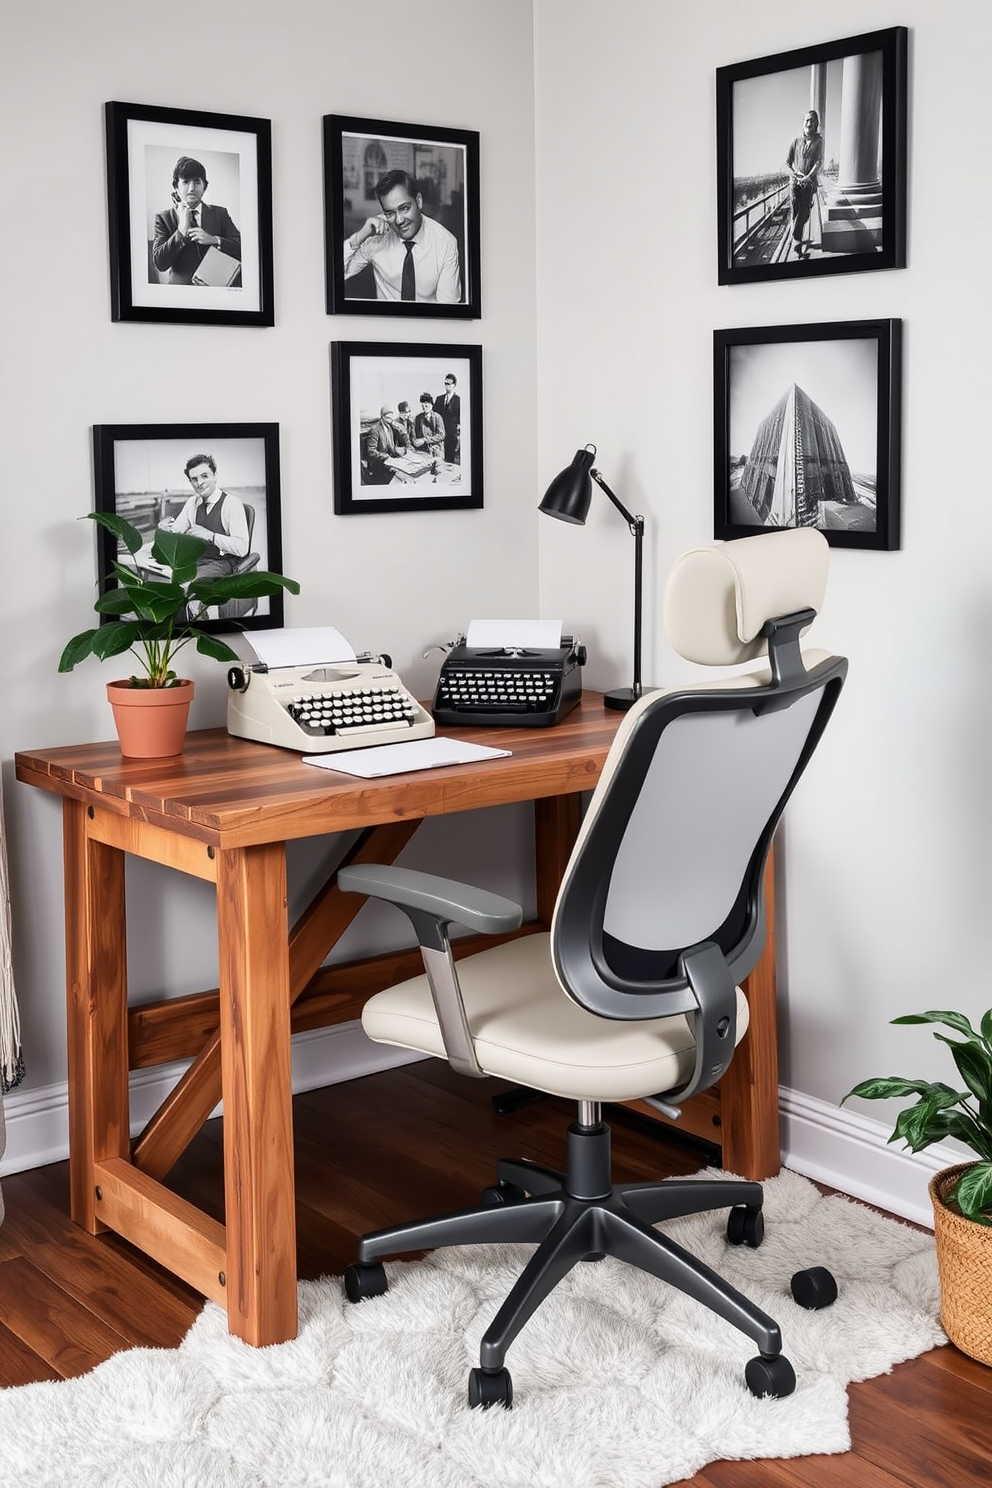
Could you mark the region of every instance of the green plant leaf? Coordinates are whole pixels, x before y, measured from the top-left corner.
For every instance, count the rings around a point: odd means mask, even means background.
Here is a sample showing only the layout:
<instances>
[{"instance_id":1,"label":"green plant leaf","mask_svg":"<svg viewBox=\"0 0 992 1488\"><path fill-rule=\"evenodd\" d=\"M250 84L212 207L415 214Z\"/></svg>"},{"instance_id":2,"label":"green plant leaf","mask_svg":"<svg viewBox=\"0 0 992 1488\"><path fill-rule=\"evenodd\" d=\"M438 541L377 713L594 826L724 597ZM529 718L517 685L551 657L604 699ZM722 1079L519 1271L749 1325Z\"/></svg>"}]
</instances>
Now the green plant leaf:
<instances>
[{"instance_id":1,"label":"green plant leaf","mask_svg":"<svg viewBox=\"0 0 992 1488\"><path fill-rule=\"evenodd\" d=\"M190 585L189 593L206 605L213 605L240 598L270 597L282 590L295 594L300 592L298 581L264 570L254 570L246 573L199 580Z\"/></svg>"},{"instance_id":2,"label":"green plant leaf","mask_svg":"<svg viewBox=\"0 0 992 1488\"><path fill-rule=\"evenodd\" d=\"M67 643L62 653L58 666L58 672L69 672L82 660L93 652L93 641L98 633L98 629L90 629L75 636Z\"/></svg>"},{"instance_id":3,"label":"green plant leaf","mask_svg":"<svg viewBox=\"0 0 992 1488\"><path fill-rule=\"evenodd\" d=\"M89 519L93 520L114 534L124 545L131 554L135 554L143 545L144 540L141 533L131 524L115 513L99 512L92 512L86 514Z\"/></svg>"},{"instance_id":4,"label":"green plant leaf","mask_svg":"<svg viewBox=\"0 0 992 1488\"><path fill-rule=\"evenodd\" d=\"M152 581L143 581L130 586L127 591L130 602L129 608L140 618L157 624L176 619L182 623L186 608L186 593L180 586L168 582ZM95 609L102 612L114 591L110 591L96 601Z\"/></svg>"},{"instance_id":5,"label":"green plant leaf","mask_svg":"<svg viewBox=\"0 0 992 1488\"><path fill-rule=\"evenodd\" d=\"M238 653L227 644L216 636L204 633L198 633L196 637L196 651L222 662L239 661Z\"/></svg>"},{"instance_id":6,"label":"green plant leaf","mask_svg":"<svg viewBox=\"0 0 992 1488\"><path fill-rule=\"evenodd\" d=\"M962 1142L972 1150L977 1157L992 1161L992 1132L987 1123L983 1123L968 1107L963 1106L957 1110L945 1110L935 1117L935 1127L944 1126L944 1131L941 1140L948 1137Z\"/></svg>"},{"instance_id":7,"label":"green plant leaf","mask_svg":"<svg viewBox=\"0 0 992 1488\"><path fill-rule=\"evenodd\" d=\"M175 571L192 569L191 578L195 572L196 561L201 558L207 547L205 540L193 534L185 532L175 532L159 527L155 534L155 539L152 549L152 558Z\"/></svg>"},{"instance_id":8,"label":"green plant leaf","mask_svg":"<svg viewBox=\"0 0 992 1488\"><path fill-rule=\"evenodd\" d=\"M956 1098L956 1093L946 1086L935 1083L907 1079L900 1077L876 1077L860 1083L845 1095L841 1103L854 1096L870 1100L894 1098L913 1094L925 1096L936 1090L943 1090Z\"/></svg>"},{"instance_id":9,"label":"green plant leaf","mask_svg":"<svg viewBox=\"0 0 992 1488\"><path fill-rule=\"evenodd\" d=\"M114 588L106 591L103 595L99 596L94 606L97 613L119 616L133 612L134 604L129 590Z\"/></svg>"},{"instance_id":10,"label":"green plant leaf","mask_svg":"<svg viewBox=\"0 0 992 1488\"><path fill-rule=\"evenodd\" d=\"M172 578L160 577L144 571L140 572L128 565L115 562L112 567L111 576L116 581L120 591L133 596L141 596L145 591L168 592L173 595L177 607L185 604L185 589Z\"/></svg>"},{"instance_id":11,"label":"green plant leaf","mask_svg":"<svg viewBox=\"0 0 992 1488\"><path fill-rule=\"evenodd\" d=\"M956 1066L971 1093L986 1107L992 1106L992 1069L987 1051L977 1038L960 1043L937 1033L936 1038L950 1048Z\"/></svg>"},{"instance_id":12,"label":"green plant leaf","mask_svg":"<svg viewBox=\"0 0 992 1488\"><path fill-rule=\"evenodd\" d=\"M93 654L103 661L129 650L140 637L141 629L137 622L114 622L102 627L95 633L92 644Z\"/></svg>"},{"instance_id":13,"label":"green plant leaf","mask_svg":"<svg viewBox=\"0 0 992 1488\"><path fill-rule=\"evenodd\" d=\"M981 1162L969 1168L963 1173L948 1197L955 1199L965 1217L986 1225L992 1224L992 1217L983 1211L992 1210L992 1162Z\"/></svg>"},{"instance_id":14,"label":"green plant leaf","mask_svg":"<svg viewBox=\"0 0 992 1488\"><path fill-rule=\"evenodd\" d=\"M987 1045L992 1049L992 1008L983 1015L981 1022L981 1033Z\"/></svg>"},{"instance_id":15,"label":"green plant leaf","mask_svg":"<svg viewBox=\"0 0 992 1488\"><path fill-rule=\"evenodd\" d=\"M929 1011L918 1015L905 1015L891 1020L894 1025L903 1025L937 1023L943 1024L969 1037L976 1037L975 1031L967 1017L962 1014L951 1011Z\"/></svg>"},{"instance_id":16,"label":"green plant leaf","mask_svg":"<svg viewBox=\"0 0 992 1488\"><path fill-rule=\"evenodd\" d=\"M914 1153L934 1143L943 1140L948 1134L948 1121L945 1109L967 1098L964 1092L958 1093L935 1089L927 1096L923 1096L916 1105L900 1113L890 1141L903 1139Z\"/></svg>"}]
</instances>

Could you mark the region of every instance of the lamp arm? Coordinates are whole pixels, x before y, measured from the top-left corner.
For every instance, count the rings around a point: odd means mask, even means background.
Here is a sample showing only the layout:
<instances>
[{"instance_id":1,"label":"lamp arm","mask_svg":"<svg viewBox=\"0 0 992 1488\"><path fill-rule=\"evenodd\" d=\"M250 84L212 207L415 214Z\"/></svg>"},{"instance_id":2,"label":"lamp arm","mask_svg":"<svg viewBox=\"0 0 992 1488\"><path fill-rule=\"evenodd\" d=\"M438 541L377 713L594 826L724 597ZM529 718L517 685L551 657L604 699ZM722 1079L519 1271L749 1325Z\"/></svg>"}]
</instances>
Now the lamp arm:
<instances>
[{"instance_id":1,"label":"lamp arm","mask_svg":"<svg viewBox=\"0 0 992 1488\"><path fill-rule=\"evenodd\" d=\"M632 535L637 536L637 529L639 524L643 533L643 518L630 513L611 489L597 469L592 468L589 473L611 501L628 524Z\"/></svg>"},{"instance_id":2,"label":"lamp arm","mask_svg":"<svg viewBox=\"0 0 992 1488\"><path fill-rule=\"evenodd\" d=\"M635 541L633 667L633 681L632 694L635 699L642 695L641 665L642 635L642 587L644 520L643 515L632 515L606 483L599 471L593 468L589 473L624 518Z\"/></svg>"}]
</instances>

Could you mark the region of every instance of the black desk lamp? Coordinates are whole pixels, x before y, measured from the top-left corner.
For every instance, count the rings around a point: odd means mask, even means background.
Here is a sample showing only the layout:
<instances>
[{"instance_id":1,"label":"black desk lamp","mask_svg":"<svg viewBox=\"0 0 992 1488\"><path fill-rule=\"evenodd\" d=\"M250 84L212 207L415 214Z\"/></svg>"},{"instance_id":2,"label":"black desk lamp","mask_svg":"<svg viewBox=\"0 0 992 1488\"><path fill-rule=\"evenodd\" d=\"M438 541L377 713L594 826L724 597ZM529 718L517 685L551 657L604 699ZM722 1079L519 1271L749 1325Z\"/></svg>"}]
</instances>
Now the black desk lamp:
<instances>
[{"instance_id":1,"label":"black desk lamp","mask_svg":"<svg viewBox=\"0 0 992 1488\"><path fill-rule=\"evenodd\" d=\"M541 512L573 524L584 525L591 501L591 481L595 480L625 520L635 541L633 672L633 686L604 694L605 707L626 711L642 694L641 671L642 593L642 552L644 528L643 516L630 514L592 465L596 452L594 444L577 451L571 465L558 474L551 483L540 505Z\"/></svg>"}]
</instances>

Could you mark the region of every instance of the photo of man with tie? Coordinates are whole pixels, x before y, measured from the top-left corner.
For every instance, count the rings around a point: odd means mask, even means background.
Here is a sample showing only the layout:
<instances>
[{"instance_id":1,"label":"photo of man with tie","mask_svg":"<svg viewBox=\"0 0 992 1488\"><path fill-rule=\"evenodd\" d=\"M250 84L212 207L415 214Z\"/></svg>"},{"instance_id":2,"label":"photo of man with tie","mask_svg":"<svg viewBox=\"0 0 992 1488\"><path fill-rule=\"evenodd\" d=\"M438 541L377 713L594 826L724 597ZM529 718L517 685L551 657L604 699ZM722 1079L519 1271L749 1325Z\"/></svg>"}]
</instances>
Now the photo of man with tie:
<instances>
[{"instance_id":1,"label":"photo of man with tie","mask_svg":"<svg viewBox=\"0 0 992 1488\"><path fill-rule=\"evenodd\" d=\"M462 301L462 284L457 240L452 233L423 211L423 195L416 180L405 170L391 170L380 176L374 188L380 209L344 242L344 275L346 283L368 266L372 269L377 300L454 305Z\"/></svg>"},{"instance_id":2,"label":"photo of man with tie","mask_svg":"<svg viewBox=\"0 0 992 1488\"><path fill-rule=\"evenodd\" d=\"M460 459L461 401L456 389L457 376L449 371L444 378L444 392L434 401L434 410L443 422L444 434L444 460L450 463L457 463Z\"/></svg>"},{"instance_id":3,"label":"photo of man with tie","mask_svg":"<svg viewBox=\"0 0 992 1488\"><path fill-rule=\"evenodd\" d=\"M172 205L156 215L152 255L153 270L149 270L149 282L160 282L159 276L166 274L168 284L190 285L206 253L213 246L235 260L241 260L241 235L226 208L203 201L208 182L205 168L199 160L184 155L177 160L172 179Z\"/></svg>"}]
</instances>

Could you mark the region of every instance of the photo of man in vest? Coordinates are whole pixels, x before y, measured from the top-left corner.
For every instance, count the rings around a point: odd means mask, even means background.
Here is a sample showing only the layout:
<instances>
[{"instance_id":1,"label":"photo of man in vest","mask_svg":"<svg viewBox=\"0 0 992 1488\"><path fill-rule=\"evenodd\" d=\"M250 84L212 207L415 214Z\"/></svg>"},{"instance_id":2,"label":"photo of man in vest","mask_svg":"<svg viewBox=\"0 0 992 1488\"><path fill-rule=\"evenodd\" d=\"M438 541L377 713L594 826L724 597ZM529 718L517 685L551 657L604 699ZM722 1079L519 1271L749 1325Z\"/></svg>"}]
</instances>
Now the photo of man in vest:
<instances>
[{"instance_id":1,"label":"photo of man in vest","mask_svg":"<svg viewBox=\"0 0 992 1488\"><path fill-rule=\"evenodd\" d=\"M249 551L249 536L246 510L241 500L218 488L216 461L211 454L195 454L185 464L185 474L194 491L175 517L163 519L159 527L178 533L188 532L203 539L209 545L197 563L197 578L212 578L230 575Z\"/></svg>"}]
</instances>

